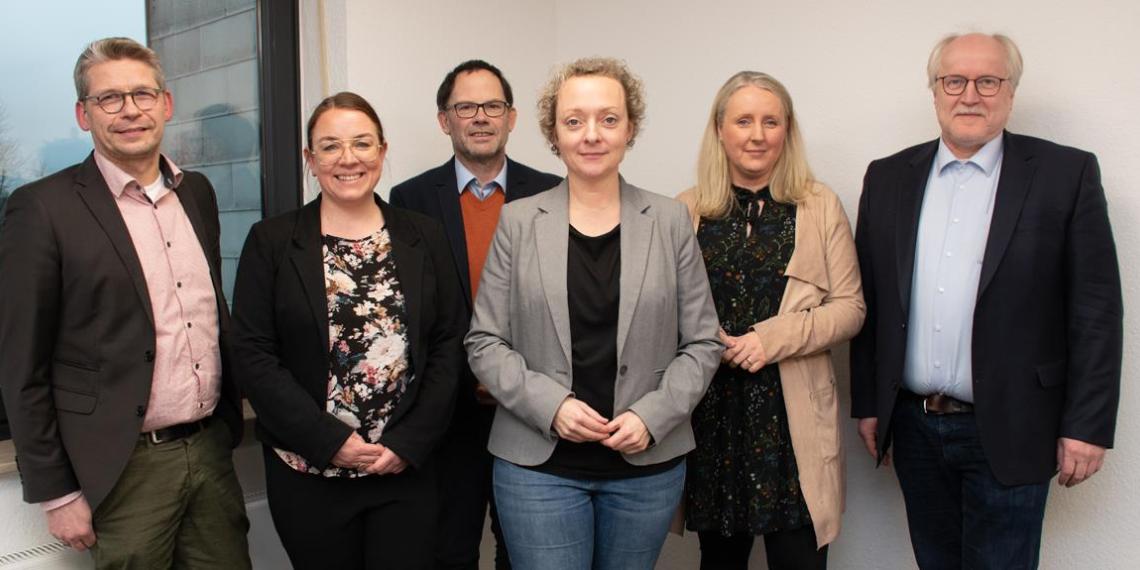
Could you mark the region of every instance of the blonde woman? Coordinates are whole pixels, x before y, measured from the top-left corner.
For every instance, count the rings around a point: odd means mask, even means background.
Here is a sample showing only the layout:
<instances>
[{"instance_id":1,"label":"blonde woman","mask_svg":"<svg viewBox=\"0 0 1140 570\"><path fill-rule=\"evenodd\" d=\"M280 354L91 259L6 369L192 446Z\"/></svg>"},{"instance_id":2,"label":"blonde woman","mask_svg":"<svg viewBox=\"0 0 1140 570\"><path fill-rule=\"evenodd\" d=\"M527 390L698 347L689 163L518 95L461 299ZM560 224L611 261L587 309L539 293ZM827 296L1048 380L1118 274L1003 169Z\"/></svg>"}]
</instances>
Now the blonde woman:
<instances>
[{"instance_id":1,"label":"blonde woman","mask_svg":"<svg viewBox=\"0 0 1140 570\"><path fill-rule=\"evenodd\" d=\"M755 535L764 536L769 568L826 568L827 545L837 537L843 503L843 457L837 428L839 415L830 349L857 334L865 313L855 250L847 217L837 196L813 178L807 163L790 96L784 86L767 74L745 71L732 76L716 94L700 151L697 186L678 196L690 209L707 270L721 328L720 337L727 347L713 381L692 419L698 447L690 454L686 499L686 526L700 535L703 569L746 568Z\"/></svg>"}]
</instances>

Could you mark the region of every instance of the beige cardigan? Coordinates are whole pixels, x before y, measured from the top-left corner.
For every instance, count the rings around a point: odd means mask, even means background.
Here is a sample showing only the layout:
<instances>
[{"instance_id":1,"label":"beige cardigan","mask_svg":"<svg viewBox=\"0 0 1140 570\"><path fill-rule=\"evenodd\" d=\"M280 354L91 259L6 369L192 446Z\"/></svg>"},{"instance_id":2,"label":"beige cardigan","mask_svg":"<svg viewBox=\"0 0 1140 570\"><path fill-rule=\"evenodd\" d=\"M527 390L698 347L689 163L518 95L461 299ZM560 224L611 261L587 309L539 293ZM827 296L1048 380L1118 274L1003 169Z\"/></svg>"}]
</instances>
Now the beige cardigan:
<instances>
[{"instance_id":1,"label":"beige cardigan","mask_svg":"<svg viewBox=\"0 0 1140 570\"><path fill-rule=\"evenodd\" d=\"M835 376L829 349L854 337L862 325L866 310L863 297L857 257L848 219L838 197L828 188L817 184L814 192L797 204L795 246L786 273L788 280L778 315L752 326L759 335L769 362L778 362L793 449L799 471L800 487L812 519L819 547L834 541L840 530L840 518L845 506L845 464L839 429L840 418ZM694 190L688 190L677 197L694 213ZM694 215L694 227L699 226L699 218Z\"/></svg>"}]
</instances>

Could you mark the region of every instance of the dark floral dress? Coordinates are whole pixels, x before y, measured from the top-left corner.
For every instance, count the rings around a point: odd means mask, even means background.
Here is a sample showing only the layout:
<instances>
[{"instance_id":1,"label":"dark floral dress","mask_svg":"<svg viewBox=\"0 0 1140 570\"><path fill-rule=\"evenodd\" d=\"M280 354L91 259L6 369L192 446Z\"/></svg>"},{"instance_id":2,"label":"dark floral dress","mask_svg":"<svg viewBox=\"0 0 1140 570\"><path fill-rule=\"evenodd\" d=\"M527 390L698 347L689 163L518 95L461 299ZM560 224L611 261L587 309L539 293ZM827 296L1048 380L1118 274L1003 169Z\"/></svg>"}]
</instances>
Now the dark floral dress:
<instances>
[{"instance_id":1,"label":"dark floral dress","mask_svg":"<svg viewBox=\"0 0 1140 570\"><path fill-rule=\"evenodd\" d=\"M377 443L391 415L413 378L406 324L405 299L398 280L388 232L384 228L361 240L350 240L327 235L322 237L325 285L327 298L330 348L327 411L353 428L366 442ZM356 470L330 466L322 471L310 466L304 458L290 451L276 449L277 453L285 462L298 471L330 477L357 477L367 475Z\"/></svg>"},{"instance_id":2,"label":"dark floral dress","mask_svg":"<svg viewBox=\"0 0 1140 570\"><path fill-rule=\"evenodd\" d=\"M766 533L799 528L812 523L798 483L798 472L791 443L778 366L771 364L754 373L722 364L692 418L697 448L689 454L686 505L687 526L690 530L719 532L723 536ZM747 333L752 325L777 314L786 286L785 272L794 248L796 207L774 201L767 187L756 193L733 187L739 207L722 220L702 219L697 233L721 327L732 337Z\"/></svg>"}]
</instances>

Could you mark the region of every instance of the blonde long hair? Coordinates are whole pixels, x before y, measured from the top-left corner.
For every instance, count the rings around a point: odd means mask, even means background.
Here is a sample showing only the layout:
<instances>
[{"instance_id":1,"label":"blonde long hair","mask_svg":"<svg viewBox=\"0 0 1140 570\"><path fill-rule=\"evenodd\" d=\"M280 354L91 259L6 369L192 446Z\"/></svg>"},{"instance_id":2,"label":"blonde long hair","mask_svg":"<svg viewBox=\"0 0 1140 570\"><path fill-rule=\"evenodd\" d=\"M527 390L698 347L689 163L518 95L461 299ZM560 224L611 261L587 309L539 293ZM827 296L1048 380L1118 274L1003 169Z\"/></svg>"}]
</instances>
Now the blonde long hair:
<instances>
[{"instance_id":1,"label":"blonde long hair","mask_svg":"<svg viewBox=\"0 0 1140 570\"><path fill-rule=\"evenodd\" d=\"M765 73L750 71L741 71L732 76L719 90L714 99L698 156L698 167L694 209L696 214L702 217L717 219L727 216L736 206L731 186L731 176L728 159L719 138L719 128L723 121L727 102L737 90L750 85L769 91L779 99L784 112L787 128L783 148L770 176L769 185L773 198L780 203L794 203L800 201L813 191L815 180L807 161L791 98L785 87L773 77Z\"/></svg>"}]
</instances>

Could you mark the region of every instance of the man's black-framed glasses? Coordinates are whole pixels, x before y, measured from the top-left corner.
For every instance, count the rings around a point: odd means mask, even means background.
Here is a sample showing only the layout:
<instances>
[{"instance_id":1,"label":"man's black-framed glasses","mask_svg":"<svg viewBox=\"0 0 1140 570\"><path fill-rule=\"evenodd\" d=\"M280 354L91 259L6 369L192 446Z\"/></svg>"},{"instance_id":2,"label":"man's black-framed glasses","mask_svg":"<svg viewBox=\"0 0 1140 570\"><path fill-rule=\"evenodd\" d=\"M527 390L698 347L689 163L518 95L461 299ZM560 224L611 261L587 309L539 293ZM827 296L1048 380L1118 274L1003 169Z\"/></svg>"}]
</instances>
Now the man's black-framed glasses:
<instances>
[{"instance_id":1,"label":"man's black-framed glasses","mask_svg":"<svg viewBox=\"0 0 1140 570\"><path fill-rule=\"evenodd\" d=\"M505 101L499 100L491 100L483 103L465 102L459 102L452 105L451 108L459 118L472 118L476 116L480 108L482 108L486 116L492 118L499 117L505 114L511 105Z\"/></svg>"},{"instance_id":2,"label":"man's black-framed glasses","mask_svg":"<svg viewBox=\"0 0 1140 570\"><path fill-rule=\"evenodd\" d=\"M93 101L105 112L109 114L115 114L122 111L127 97L131 98L134 104L139 110L146 111L153 109L164 90L160 88L141 88L126 92L114 92L93 96L82 97L82 101Z\"/></svg>"},{"instance_id":3,"label":"man's black-framed glasses","mask_svg":"<svg viewBox=\"0 0 1140 570\"><path fill-rule=\"evenodd\" d=\"M959 75L947 75L936 78L941 82L944 93L951 96L961 95L966 89L969 83L973 81L976 91L980 96L989 97L996 95L1000 90L1003 82L1009 80L1006 78L1002 78L994 76L982 76L972 79Z\"/></svg>"}]
</instances>

